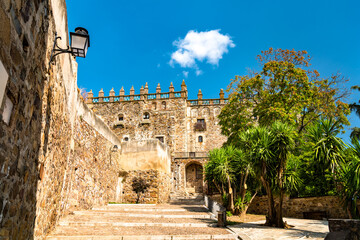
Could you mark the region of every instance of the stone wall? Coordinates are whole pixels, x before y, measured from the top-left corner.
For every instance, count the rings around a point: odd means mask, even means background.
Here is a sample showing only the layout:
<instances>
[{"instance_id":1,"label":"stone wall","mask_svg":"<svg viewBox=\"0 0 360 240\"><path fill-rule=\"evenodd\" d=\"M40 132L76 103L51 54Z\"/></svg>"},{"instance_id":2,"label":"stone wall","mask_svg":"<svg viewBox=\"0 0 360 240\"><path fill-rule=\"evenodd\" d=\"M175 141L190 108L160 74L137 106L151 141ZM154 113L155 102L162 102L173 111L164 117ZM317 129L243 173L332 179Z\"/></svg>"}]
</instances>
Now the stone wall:
<instances>
[{"instance_id":1,"label":"stone wall","mask_svg":"<svg viewBox=\"0 0 360 240\"><path fill-rule=\"evenodd\" d=\"M112 164L109 153L112 146L121 143L100 118L96 117L83 103L78 93L76 76L77 64L69 53L57 56L53 65L49 66L49 59L56 31L61 38L60 46L69 45L68 37L66 5L64 0L29 1L25 0L0 0L0 56L1 82L6 84L0 103L0 239L43 239L51 230L59 219L66 214L69 207L85 208L104 203L113 198L117 179L116 169L108 169Z\"/></svg>"},{"instance_id":2,"label":"stone wall","mask_svg":"<svg viewBox=\"0 0 360 240\"><path fill-rule=\"evenodd\" d=\"M326 212L327 218L347 218L346 211L342 208L341 198L334 196L325 196L321 197L317 197L297 198L290 198L284 199L283 208L283 216L285 217L304 218L304 212ZM261 197L255 197L253 201L249 207L247 213L260 214L266 215L267 211L267 199L266 195Z\"/></svg>"},{"instance_id":3,"label":"stone wall","mask_svg":"<svg viewBox=\"0 0 360 240\"><path fill-rule=\"evenodd\" d=\"M1 82L6 84L4 98L0 100L0 200L0 239L31 239L33 235L36 212L37 191L40 168L38 157L43 134L42 117L48 113L42 111L45 103L42 99L46 95L45 91L47 78L46 69L47 39L47 33L49 26L49 5L48 1L15 1L5 0L0 2L0 64L4 66L8 79L0 79ZM14 105L10 112L10 118L7 124L4 119L6 97Z\"/></svg>"},{"instance_id":4,"label":"stone wall","mask_svg":"<svg viewBox=\"0 0 360 240\"><path fill-rule=\"evenodd\" d=\"M170 192L170 182L171 180L169 174L156 170L135 170L133 171L127 171L125 175L123 175L123 179L121 185L122 190L123 188L122 196L119 200L119 202L126 203L136 203L137 198L137 194L133 191L132 184L135 178L142 178L149 186L144 193L141 194L139 203L144 203L148 204L155 203L165 203L169 200Z\"/></svg>"}]
</instances>

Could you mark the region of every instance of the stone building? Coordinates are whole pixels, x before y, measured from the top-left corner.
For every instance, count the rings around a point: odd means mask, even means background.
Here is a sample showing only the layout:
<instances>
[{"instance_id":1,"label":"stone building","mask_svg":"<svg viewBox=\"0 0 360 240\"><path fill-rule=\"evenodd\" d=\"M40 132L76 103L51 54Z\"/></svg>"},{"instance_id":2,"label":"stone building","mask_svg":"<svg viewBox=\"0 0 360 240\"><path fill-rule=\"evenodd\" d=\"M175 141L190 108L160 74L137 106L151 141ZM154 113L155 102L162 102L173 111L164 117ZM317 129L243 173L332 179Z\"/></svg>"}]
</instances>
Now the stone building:
<instances>
[{"instance_id":1,"label":"stone building","mask_svg":"<svg viewBox=\"0 0 360 240\"><path fill-rule=\"evenodd\" d=\"M170 85L168 91L162 91L160 84L157 85L155 93L149 93L148 88L148 82L140 89L140 93L136 95L133 86L130 90L130 94L126 95L122 87L117 96L112 88L108 96L104 96L103 89L98 93L98 97L94 97L92 91L88 94L87 103L91 109L107 123L113 130L116 135L124 142L138 141L150 139L156 139L169 147L171 156L171 166L172 192L178 194L187 194L202 193L207 191L203 179L203 166L207 158L208 151L212 149L221 147L227 138L221 134L220 128L217 117L227 100L225 99L223 90L221 89L218 99L204 99L201 90L199 90L197 99L189 100L187 88L184 80L181 85L180 91L176 91L172 83Z\"/></svg>"}]
</instances>

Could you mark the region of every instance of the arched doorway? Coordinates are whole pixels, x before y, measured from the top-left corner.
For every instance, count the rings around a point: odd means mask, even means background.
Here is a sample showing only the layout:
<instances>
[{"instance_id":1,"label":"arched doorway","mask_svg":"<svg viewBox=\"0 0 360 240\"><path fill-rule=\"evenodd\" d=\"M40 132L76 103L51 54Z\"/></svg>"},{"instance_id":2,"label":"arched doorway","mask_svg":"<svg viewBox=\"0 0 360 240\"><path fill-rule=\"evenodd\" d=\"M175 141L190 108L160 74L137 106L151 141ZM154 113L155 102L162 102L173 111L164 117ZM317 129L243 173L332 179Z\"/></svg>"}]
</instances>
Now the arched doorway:
<instances>
[{"instance_id":1,"label":"arched doorway","mask_svg":"<svg viewBox=\"0 0 360 240\"><path fill-rule=\"evenodd\" d=\"M186 192L189 193L203 193L203 168L200 164L196 163L190 163L190 164L186 166Z\"/></svg>"}]
</instances>

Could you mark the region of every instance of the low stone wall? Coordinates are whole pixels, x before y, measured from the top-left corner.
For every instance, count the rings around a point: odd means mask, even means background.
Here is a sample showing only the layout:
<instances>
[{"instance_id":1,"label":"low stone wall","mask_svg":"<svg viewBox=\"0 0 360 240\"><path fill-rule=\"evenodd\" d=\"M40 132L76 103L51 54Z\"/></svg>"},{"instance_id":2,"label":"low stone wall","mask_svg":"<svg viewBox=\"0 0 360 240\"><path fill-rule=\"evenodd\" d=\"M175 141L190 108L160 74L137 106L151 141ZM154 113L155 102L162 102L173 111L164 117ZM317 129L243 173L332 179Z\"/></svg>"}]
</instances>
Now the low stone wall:
<instances>
[{"instance_id":1,"label":"low stone wall","mask_svg":"<svg viewBox=\"0 0 360 240\"><path fill-rule=\"evenodd\" d=\"M336 240L341 239L352 240L356 240L360 239L360 220L350 219L329 219L328 221L329 225L329 229L330 233L326 236L325 240Z\"/></svg>"},{"instance_id":2,"label":"low stone wall","mask_svg":"<svg viewBox=\"0 0 360 240\"><path fill-rule=\"evenodd\" d=\"M340 198L335 196L324 196L322 197L312 197L302 198L284 199L283 208L283 216L285 217L304 218L304 212L325 212L328 218L347 218L346 211L343 209ZM249 208L247 212L254 214L267 214L268 209L267 204L267 196L262 196L260 197L255 197Z\"/></svg>"},{"instance_id":3,"label":"low stone wall","mask_svg":"<svg viewBox=\"0 0 360 240\"><path fill-rule=\"evenodd\" d=\"M135 178L140 178L144 179L149 186L145 193L141 194L139 202L148 204L155 203L164 203L169 200L170 190L170 178L169 174L156 170L136 170L132 171L128 171L123 173L123 179L121 188L122 190L122 196L119 200L123 203L136 203L137 198L137 194L133 191L132 187L132 183Z\"/></svg>"}]
</instances>

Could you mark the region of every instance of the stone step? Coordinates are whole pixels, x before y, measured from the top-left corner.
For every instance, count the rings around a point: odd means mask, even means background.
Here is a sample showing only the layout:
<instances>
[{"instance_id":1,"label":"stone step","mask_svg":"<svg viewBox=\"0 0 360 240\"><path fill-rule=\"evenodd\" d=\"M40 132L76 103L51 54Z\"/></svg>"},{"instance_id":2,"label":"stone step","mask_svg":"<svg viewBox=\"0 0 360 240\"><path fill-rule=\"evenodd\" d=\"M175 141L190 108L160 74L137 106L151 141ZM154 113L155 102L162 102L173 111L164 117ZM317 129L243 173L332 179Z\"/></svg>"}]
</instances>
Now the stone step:
<instances>
[{"instance_id":1,"label":"stone step","mask_svg":"<svg viewBox=\"0 0 360 240\"><path fill-rule=\"evenodd\" d=\"M211 239L211 236L218 235L222 235L222 238L228 238L231 234L233 238L234 236L230 231L224 228L212 227L182 228L184 227L154 227L148 226L138 227L129 226L123 227L119 227L87 226L60 226L46 239L61 239L61 237L74 237L97 236L97 239L103 239L103 237L108 236L118 237L119 240L124 236L149 236L147 237L156 236L189 236L191 235L195 237L203 235L208 236L204 239Z\"/></svg>"},{"instance_id":2,"label":"stone step","mask_svg":"<svg viewBox=\"0 0 360 240\"><path fill-rule=\"evenodd\" d=\"M206 207L202 205L173 205L168 207L166 206L159 207L155 206L141 207L124 206L116 205L118 206L107 205L109 206L99 207L95 207L91 210L102 211L115 211L134 212L139 211L152 212L150 211L157 212L173 212L200 211L207 211Z\"/></svg>"},{"instance_id":3,"label":"stone step","mask_svg":"<svg viewBox=\"0 0 360 240\"><path fill-rule=\"evenodd\" d=\"M89 221L85 222L72 221L68 221L66 222L61 222L60 221L59 226L67 226L86 227L95 226L110 227L108 226L115 227L182 227L180 228L187 227L206 227L210 226L212 227L216 227L217 223L209 223L211 224L203 223L171 223L151 222L153 223L145 222L121 222L99 221L93 222Z\"/></svg>"},{"instance_id":4,"label":"stone step","mask_svg":"<svg viewBox=\"0 0 360 240\"><path fill-rule=\"evenodd\" d=\"M192 218L150 218L152 217L144 218L136 218L129 216L125 216L91 215L68 215L60 221L60 225L63 223L68 223L77 222L81 223L86 222L94 223L99 222L118 222L122 223L126 222L133 223L154 223L152 222L161 223L202 223L211 224L216 222L216 220L214 219Z\"/></svg>"},{"instance_id":5,"label":"stone step","mask_svg":"<svg viewBox=\"0 0 360 240\"><path fill-rule=\"evenodd\" d=\"M52 240L106 240L216 240L233 240L238 239L236 235L230 234L226 235L172 235L142 235L124 236L118 235L120 236L106 236L102 235L100 239L98 235L75 236L50 236L45 239Z\"/></svg>"},{"instance_id":6,"label":"stone step","mask_svg":"<svg viewBox=\"0 0 360 240\"><path fill-rule=\"evenodd\" d=\"M121 216L131 217L142 218L196 218L211 219L215 216L209 213L203 214L205 213L198 213L194 212L194 213L190 212L186 212L186 214L176 213L176 212L172 214L161 214L141 213L126 213L116 212L90 211L74 211L75 216L76 215L94 215Z\"/></svg>"}]
</instances>

